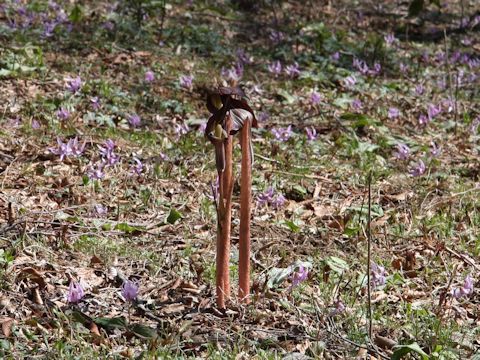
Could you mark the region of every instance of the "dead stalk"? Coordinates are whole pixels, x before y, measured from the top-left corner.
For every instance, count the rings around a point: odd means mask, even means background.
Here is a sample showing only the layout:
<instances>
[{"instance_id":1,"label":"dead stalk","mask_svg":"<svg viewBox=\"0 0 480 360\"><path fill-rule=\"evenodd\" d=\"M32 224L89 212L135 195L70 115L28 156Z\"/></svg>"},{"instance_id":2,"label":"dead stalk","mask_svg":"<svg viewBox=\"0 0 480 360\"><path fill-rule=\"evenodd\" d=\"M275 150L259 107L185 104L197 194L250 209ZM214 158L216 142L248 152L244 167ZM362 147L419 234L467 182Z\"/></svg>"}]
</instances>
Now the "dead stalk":
<instances>
[{"instance_id":1,"label":"dead stalk","mask_svg":"<svg viewBox=\"0 0 480 360\"><path fill-rule=\"evenodd\" d=\"M251 205L251 184L252 178L251 169L252 163L250 143L250 135L251 131L250 126L250 122L246 121L241 131L241 147L242 151L241 172L240 214L239 267L239 296L240 300L248 303L250 291L250 227Z\"/></svg>"}]
</instances>

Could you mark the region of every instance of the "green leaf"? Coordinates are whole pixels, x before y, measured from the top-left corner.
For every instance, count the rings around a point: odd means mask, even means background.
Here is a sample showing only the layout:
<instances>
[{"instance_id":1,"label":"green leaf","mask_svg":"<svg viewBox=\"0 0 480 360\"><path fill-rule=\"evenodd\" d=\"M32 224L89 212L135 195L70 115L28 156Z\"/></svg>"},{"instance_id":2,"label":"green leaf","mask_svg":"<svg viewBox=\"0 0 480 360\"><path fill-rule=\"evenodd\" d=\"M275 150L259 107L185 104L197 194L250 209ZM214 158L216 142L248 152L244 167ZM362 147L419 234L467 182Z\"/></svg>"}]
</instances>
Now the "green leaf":
<instances>
[{"instance_id":1,"label":"green leaf","mask_svg":"<svg viewBox=\"0 0 480 360\"><path fill-rule=\"evenodd\" d=\"M69 20L72 21L74 23L79 23L81 20L83 16L83 12L81 7L77 4L73 7L73 8L71 12L70 11Z\"/></svg>"},{"instance_id":2,"label":"green leaf","mask_svg":"<svg viewBox=\"0 0 480 360\"><path fill-rule=\"evenodd\" d=\"M282 89L280 90L278 90L277 93L280 97L284 99L284 101L288 104L293 104L295 101L297 99L286 91Z\"/></svg>"},{"instance_id":3,"label":"green leaf","mask_svg":"<svg viewBox=\"0 0 480 360\"><path fill-rule=\"evenodd\" d=\"M341 274L349 268L348 263L344 260L340 258L332 256L329 257L328 257L324 260L324 264L328 265L332 271L337 272L335 273Z\"/></svg>"},{"instance_id":4,"label":"green leaf","mask_svg":"<svg viewBox=\"0 0 480 360\"><path fill-rule=\"evenodd\" d=\"M420 12L423 11L424 7L424 0L412 0L412 1L409 6L408 13L409 16L415 16L419 15Z\"/></svg>"},{"instance_id":5,"label":"green leaf","mask_svg":"<svg viewBox=\"0 0 480 360\"><path fill-rule=\"evenodd\" d=\"M293 232L299 232L300 228L299 226L294 223L295 222L288 220L286 220L282 223L285 225Z\"/></svg>"},{"instance_id":6,"label":"green leaf","mask_svg":"<svg viewBox=\"0 0 480 360\"><path fill-rule=\"evenodd\" d=\"M395 350L391 358L391 360L401 360L405 355L409 353L414 352L420 355L422 359L422 360L426 360L430 359L430 358L427 353L424 352L416 342L411 344L405 345L398 345L394 347Z\"/></svg>"},{"instance_id":7,"label":"green leaf","mask_svg":"<svg viewBox=\"0 0 480 360\"><path fill-rule=\"evenodd\" d=\"M6 77L11 75L12 73L12 71L7 69L0 69L0 77Z\"/></svg>"},{"instance_id":8,"label":"green leaf","mask_svg":"<svg viewBox=\"0 0 480 360\"><path fill-rule=\"evenodd\" d=\"M183 217L181 213L174 208L171 208L168 216L166 220L166 222L170 224L174 224L175 222Z\"/></svg>"},{"instance_id":9,"label":"green leaf","mask_svg":"<svg viewBox=\"0 0 480 360\"><path fill-rule=\"evenodd\" d=\"M310 269L313 267L312 263L303 261L297 261L289 267L285 268L272 268L268 273L268 279L267 284L268 288L274 288L281 284L285 280L297 269L301 266L305 268Z\"/></svg>"},{"instance_id":10,"label":"green leaf","mask_svg":"<svg viewBox=\"0 0 480 360\"><path fill-rule=\"evenodd\" d=\"M130 331L135 335L140 338L145 339L153 338L157 337L157 333L156 330L150 327L140 324L131 324L133 325L129 326L129 331Z\"/></svg>"},{"instance_id":11,"label":"green leaf","mask_svg":"<svg viewBox=\"0 0 480 360\"><path fill-rule=\"evenodd\" d=\"M141 232L145 231L145 229L144 227L132 226L126 223L120 223L116 225L114 229L122 231L128 234L138 233Z\"/></svg>"},{"instance_id":12,"label":"green leaf","mask_svg":"<svg viewBox=\"0 0 480 360\"><path fill-rule=\"evenodd\" d=\"M106 318L97 318L93 319L93 322L98 325L108 330L112 330L117 328L121 329L125 329L127 326L127 321L125 317L121 316L122 317Z\"/></svg>"},{"instance_id":13,"label":"green leaf","mask_svg":"<svg viewBox=\"0 0 480 360\"><path fill-rule=\"evenodd\" d=\"M78 322L87 327L92 321L92 319L85 314L78 310L74 310L72 313L72 317L74 320L74 321Z\"/></svg>"}]
</instances>

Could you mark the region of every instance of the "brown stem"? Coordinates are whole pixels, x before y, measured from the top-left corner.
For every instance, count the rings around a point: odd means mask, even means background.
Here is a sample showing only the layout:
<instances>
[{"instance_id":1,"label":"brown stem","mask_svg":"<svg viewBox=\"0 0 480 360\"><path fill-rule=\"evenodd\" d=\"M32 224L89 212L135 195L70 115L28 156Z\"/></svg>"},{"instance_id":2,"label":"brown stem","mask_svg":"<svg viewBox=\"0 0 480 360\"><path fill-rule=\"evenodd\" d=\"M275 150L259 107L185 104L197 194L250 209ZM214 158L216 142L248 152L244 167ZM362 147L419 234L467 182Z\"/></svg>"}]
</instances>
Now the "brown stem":
<instances>
[{"instance_id":1,"label":"brown stem","mask_svg":"<svg viewBox=\"0 0 480 360\"><path fill-rule=\"evenodd\" d=\"M240 204L240 223L239 246L239 296L240 300L248 303L250 291L250 227L251 205L251 185L252 177L251 170L252 162L251 145L250 133L251 135L250 121L245 121L241 133L241 140L240 140L242 152L241 169L241 181Z\"/></svg>"},{"instance_id":2,"label":"brown stem","mask_svg":"<svg viewBox=\"0 0 480 360\"><path fill-rule=\"evenodd\" d=\"M224 170L218 172L219 180L218 209L217 216L217 246L216 269L216 282L217 304L218 308L225 308L225 301L230 295L229 270L230 239L231 227L231 202L233 187L232 177L233 173L232 166L232 138L229 134L224 142L225 166ZM225 119L226 123L226 129L228 135L232 125L230 117L228 115Z\"/></svg>"}]
</instances>

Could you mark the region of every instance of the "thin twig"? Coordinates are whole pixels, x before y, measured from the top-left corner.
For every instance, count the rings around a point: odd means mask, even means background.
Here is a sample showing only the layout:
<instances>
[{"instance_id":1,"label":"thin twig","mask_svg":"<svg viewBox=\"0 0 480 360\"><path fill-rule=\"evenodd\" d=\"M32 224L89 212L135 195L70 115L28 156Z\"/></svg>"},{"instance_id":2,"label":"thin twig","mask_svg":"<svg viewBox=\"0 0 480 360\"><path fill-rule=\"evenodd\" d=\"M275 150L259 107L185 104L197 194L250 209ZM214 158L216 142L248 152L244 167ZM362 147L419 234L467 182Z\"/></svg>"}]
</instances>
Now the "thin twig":
<instances>
[{"instance_id":1,"label":"thin twig","mask_svg":"<svg viewBox=\"0 0 480 360\"><path fill-rule=\"evenodd\" d=\"M368 207L367 230L367 278L368 300L368 332L370 340L372 339L372 316L371 293L371 283L370 279L371 265L371 189L372 173L370 172L368 176Z\"/></svg>"}]
</instances>

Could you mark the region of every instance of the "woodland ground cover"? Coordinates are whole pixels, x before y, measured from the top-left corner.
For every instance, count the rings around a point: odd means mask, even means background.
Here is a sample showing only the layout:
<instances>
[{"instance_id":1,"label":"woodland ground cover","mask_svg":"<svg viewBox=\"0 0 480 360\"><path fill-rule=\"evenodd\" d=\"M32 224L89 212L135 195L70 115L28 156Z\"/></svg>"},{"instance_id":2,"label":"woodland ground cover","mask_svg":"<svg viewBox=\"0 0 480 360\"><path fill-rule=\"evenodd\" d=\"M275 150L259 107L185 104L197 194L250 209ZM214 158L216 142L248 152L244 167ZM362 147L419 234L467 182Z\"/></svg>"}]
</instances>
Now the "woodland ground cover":
<instances>
[{"instance_id":1,"label":"woodland ground cover","mask_svg":"<svg viewBox=\"0 0 480 360\"><path fill-rule=\"evenodd\" d=\"M480 9L477 1L433 1L422 10L397 1L265 1L248 7L248 1L90 1L7 1L0 4L0 174L0 300L1 322L0 352L4 358L256 358L260 359L347 358L402 358L442 359L473 358L480 350L480 304L478 277L480 247L479 170L479 129ZM244 306L233 297L224 312L215 307L215 161L213 148L202 134L209 115L204 103L209 88L238 83L247 94L260 125L253 130L252 303ZM236 287L239 179L234 184L231 278ZM370 298L367 289L367 249L371 231ZM369 183L371 187L371 212L368 217Z\"/></svg>"}]
</instances>

